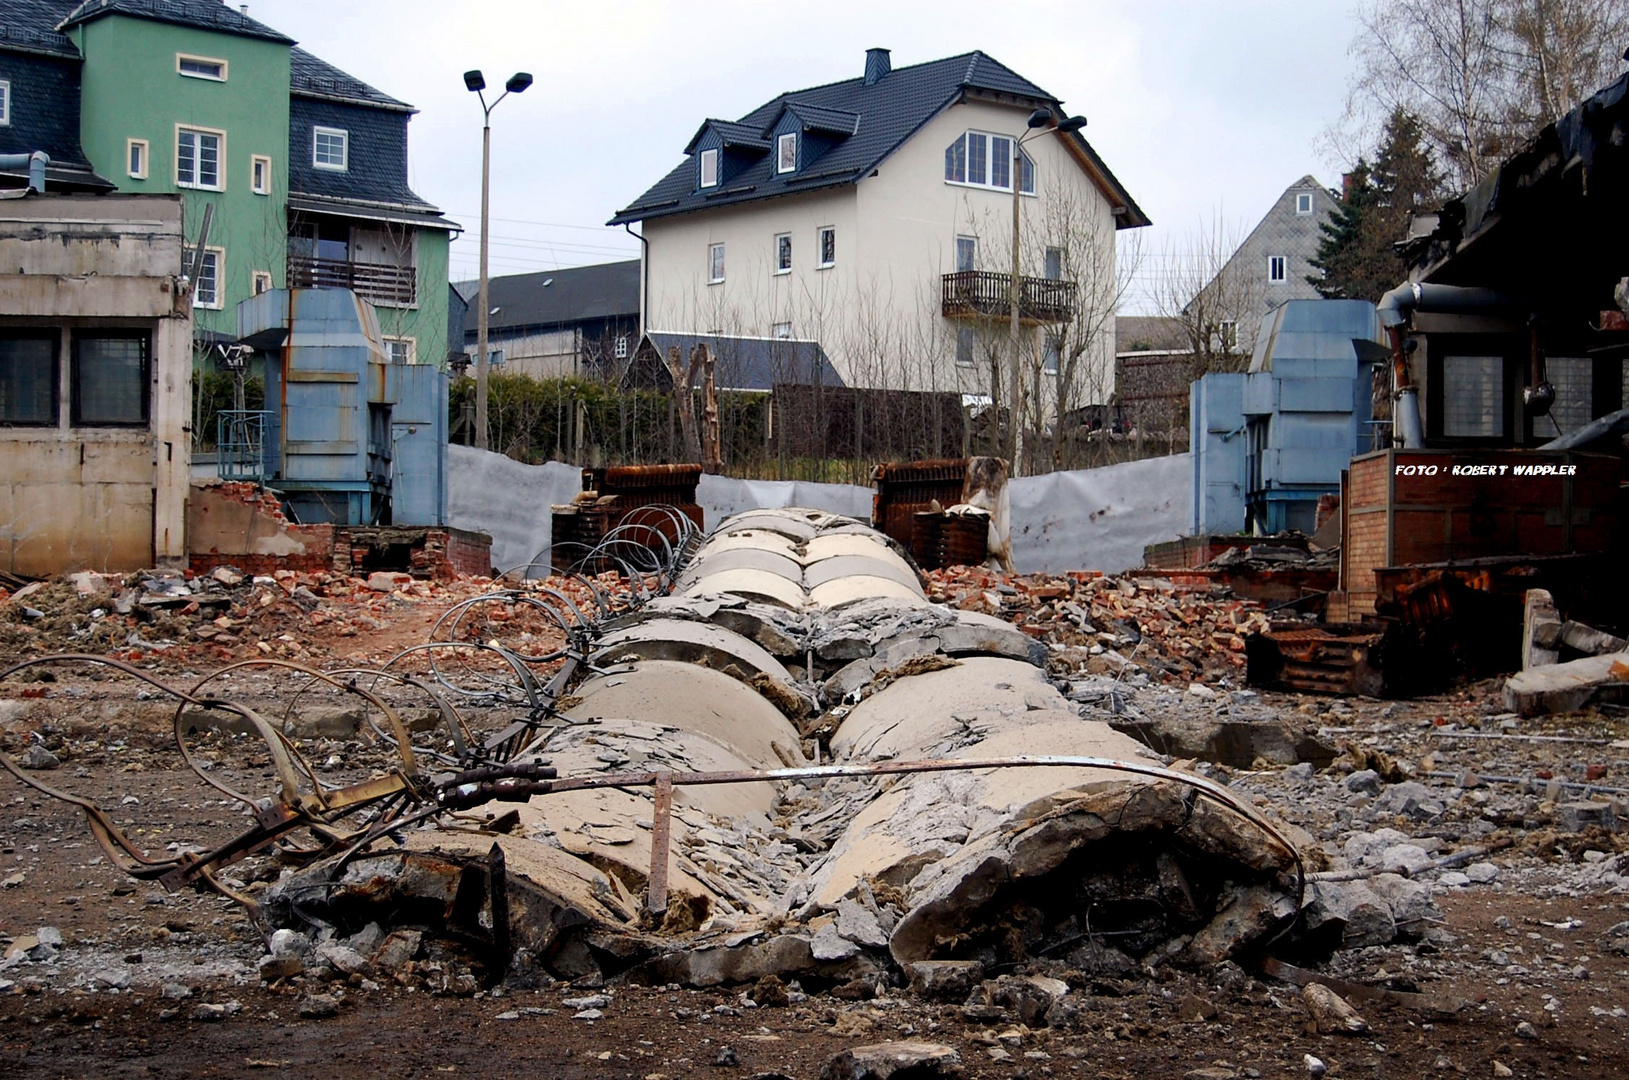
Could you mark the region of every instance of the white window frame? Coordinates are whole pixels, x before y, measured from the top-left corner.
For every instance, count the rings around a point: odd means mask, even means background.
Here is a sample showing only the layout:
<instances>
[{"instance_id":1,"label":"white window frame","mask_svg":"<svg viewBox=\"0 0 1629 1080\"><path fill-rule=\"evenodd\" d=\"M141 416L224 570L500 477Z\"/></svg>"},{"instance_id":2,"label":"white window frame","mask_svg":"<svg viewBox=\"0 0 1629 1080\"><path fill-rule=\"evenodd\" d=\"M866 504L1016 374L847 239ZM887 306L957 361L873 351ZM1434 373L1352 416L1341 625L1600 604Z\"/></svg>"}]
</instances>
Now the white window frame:
<instances>
[{"instance_id":1,"label":"white window frame","mask_svg":"<svg viewBox=\"0 0 1629 1080\"><path fill-rule=\"evenodd\" d=\"M215 269L214 278L214 299L210 302L203 302L199 287L203 276L200 272L200 280L193 283L193 307L211 310L223 310L225 306L225 285L226 253L224 248L206 246L204 264L209 264L212 255Z\"/></svg>"},{"instance_id":2,"label":"white window frame","mask_svg":"<svg viewBox=\"0 0 1629 1080\"><path fill-rule=\"evenodd\" d=\"M128 176L135 179L149 179L151 154L149 141L145 139L133 138L128 138L126 142L126 153L125 162ZM139 148L140 155L140 169L131 168L131 154Z\"/></svg>"},{"instance_id":3,"label":"white window frame","mask_svg":"<svg viewBox=\"0 0 1629 1080\"><path fill-rule=\"evenodd\" d=\"M401 336L383 335L382 340L386 347L386 353L393 363L397 362L394 352L390 349L390 345L401 345L405 346L406 359L400 362L411 365L417 363L416 346L416 338L411 336Z\"/></svg>"},{"instance_id":4,"label":"white window frame","mask_svg":"<svg viewBox=\"0 0 1629 1080\"><path fill-rule=\"evenodd\" d=\"M778 135L776 143L776 174L784 174L796 171L797 149L797 135L794 131Z\"/></svg>"},{"instance_id":5,"label":"white window frame","mask_svg":"<svg viewBox=\"0 0 1629 1080\"><path fill-rule=\"evenodd\" d=\"M267 195L271 194L272 174L272 160L270 156L264 155L252 155L250 159L250 189L254 194ZM263 183L256 183L256 169L263 165Z\"/></svg>"},{"instance_id":6,"label":"white window frame","mask_svg":"<svg viewBox=\"0 0 1629 1080\"><path fill-rule=\"evenodd\" d=\"M11 122L11 84L9 80L0 80L0 126L9 126Z\"/></svg>"},{"instance_id":7,"label":"white window frame","mask_svg":"<svg viewBox=\"0 0 1629 1080\"><path fill-rule=\"evenodd\" d=\"M339 172L348 171L348 157L349 135L348 130L321 126L313 126L312 151L313 168ZM337 137L340 143L341 161L338 165L320 160L318 148L320 137Z\"/></svg>"},{"instance_id":8,"label":"white window frame","mask_svg":"<svg viewBox=\"0 0 1629 1080\"><path fill-rule=\"evenodd\" d=\"M1296 204L1295 211L1298 216L1304 216L1311 215L1314 211L1314 204L1312 192L1300 192L1296 194Z\"/></svg>"},{"instance_id":9,"label":"white window frame","mask_svg":"<svg viewBox=\"0 0 1629 1080\"><path fill-rule=\"evenodd\" d=\"M259 295L274 288L274 282L272 272L263 270L257 270L251 272L251 295ZM264 282L264 288L260 287Z\"/></svg>"},{"instance_id":10,"label":"white window frame","mask_svg":"<svg viewBox=\"0 0 1629 1080\"><path fill-rule=\"evenodd\" d=\"M184 77L192 78L215 82L226 82L228 77L228 62L224 59L192 54L176 53L176 69L178 74ZM192 61L198 63L219 66L219 75L214 75L197 71L186 71L183 66L184 61Z\"/></svg>"},{"instance_id":11,"label":"white window frame","mask_svg":"<svg viewBox=\"0 0 1629 1080\"><path fill-rule=\"evenodd\" d=\"M724 242L709 243L708 252L708 284L719 284L725 280L725 271L726 246Z\"/></svg>"},{"instance_id":12,"label":"white window frame","mask_svg":"<svg viewBox=\"0 0 1629 1080\"><path fill-rule=\"evenodd\" d=\"M206 128L177 123L175 127L175 174L177 187L214 191L226 191L227 132L223 130ZM182 179L180 171L180 145L183 134L213 137L217 140L216 167L217 184L211 185L197 180L187 181ZM201 145L195 145L194 162L194 176L200 176Z\"/></svg>"},{"instance_id":13,"label":"white window frame","mask_svg":"<svg viewBox=\"0 0 1629 1080\"><path fill-rule=\"evenodd\" d=\"M718 186L720 179L720 151L716 148L701 150L699 157L699 188L709 188ZM709 180L709 171L712 177Z\"/></svg>"},{"instance_id":14,"label":"white window frame","mask_svg":"<svg viewBox=\"0 0 1629 1080\"><path fill-rule=\"evenodd\" d=\"M776 276L790 274L792 267L792 238L790 232L775 234L773 243L774 267L773 274ZM782 258L783 243L784 245L784 265Z\"/></svg>"},{"instance_id":15,"label":"white window frame","mask_svg":"<svg viewBox=\"0 0 1629 1080\"><path fill-rule=\"evenodd\" d=\"M1014 144L1016 140L1010 135L968 129L960 137L963 143L964 180L959 181L946 177L944 182L950 185L976 188L1010 193L1013 189L1012 183L1022 178L1009 176L1009 183L1002 187L991 182L994 169L993 145L995 139L1002 139ZM970 174L972 156L968 151L968 140L975 137L984 141L984 168L982 180L974 180ZM1028 165L1029 190L1020 189L1020 195L1035 197L1036 168L1034 160L1020 147L1017 152ZM1009 173L1015 171L1009 166ZM1019 173L1024 171L1020 166Z\"/></svg>"},{"instance_id":16,"label":"white window frame","mask_svg":"<svg viewBox=\"0 0 1629 1080\"><path fill-rule=\"evenodd\" d=\"M1275 284L1288 283L1288 255L1268 255L1267 260L1267 279L1269 284ZM1279 264L1277 268L1280 272L1275 276L1275 263Z\"/></svg>"},{"instance_id":17,"label":"white window frame","mask_svg":"<svg viewBox=\"0 0 1629 1080\"><path fill-rule=\"evenodd\" d=\"M817 228L816 249L817 269L829 269L835 265L835 226L828 225ZM825 257L825 241L828 236L831 237L832 254L829 260Z\"/></svg>"},{"instance_id":18,"label":"white window frame","mask_svg":"<svg viewBox=\"0 0 1629 1080\"><path fill-rule=\"evenodd\" d=\"M791 321L774 322L771 327L771 338L778 340L791 340L792 336Z\"/></svg>"},{"instance_id":19,"label":"white window frame","mask_svg":"<svg viewBox=\"0 0 1629 1080\"><path fill-rule=\"evenodd\" d=\"M615 336L613 346L613 355L615 359L622 360L628 357L630 347L629 334L620 334Z\"/></svg>"}]
</instances>

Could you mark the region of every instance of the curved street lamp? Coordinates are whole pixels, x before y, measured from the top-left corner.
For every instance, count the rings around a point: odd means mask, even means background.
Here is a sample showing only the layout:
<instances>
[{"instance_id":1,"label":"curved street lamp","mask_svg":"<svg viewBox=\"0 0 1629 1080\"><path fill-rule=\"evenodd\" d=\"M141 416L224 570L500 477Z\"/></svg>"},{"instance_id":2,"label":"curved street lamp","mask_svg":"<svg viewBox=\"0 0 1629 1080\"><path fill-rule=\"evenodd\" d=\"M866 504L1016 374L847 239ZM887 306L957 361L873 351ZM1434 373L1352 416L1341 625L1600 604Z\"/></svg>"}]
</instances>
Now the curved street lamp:
<instances>
[{"instance_id":1,"label":"curved street lamp","mask_svg":"<svg viewBox=\"0 0 1629 1080\"><path fill-rule=\"evenodd\" d=\"M476 391L475 446L480 449L488 449L488 328L490 315L488 258L489 253L490 126L490 116L497 104L510 94L524 92L533 82L532 74L524 72L516 73L506 82L504 92L488 105L483 97L486 83L480 70L465 71L463 78L467 89L476 93L484 111L479 269L478 332L476 364Z\"/></svg>"},{"instance_id":2,"label":"curved street lamp","mask_svg":"<svg viewBox=\"0 0 1629 1080\"><path fill-rule=\"evenodd\" d=\"M1020 239L1022 144L1048 132L1067 133L1077 132L1088 123L1084 116L1061 118L1050 108L1036 108L1027 119L1028 131L1012 141L1013 152L1010 175L1013 195L1012 212L1012 247L1011 274L1009 282L1011 364L1009 398L1012 415L1007 449L1012 475L1018 475L1023 384L1019 361L1020 339ZM999 431L999 415L996 421Z\"/></svg>"}]
</instances>

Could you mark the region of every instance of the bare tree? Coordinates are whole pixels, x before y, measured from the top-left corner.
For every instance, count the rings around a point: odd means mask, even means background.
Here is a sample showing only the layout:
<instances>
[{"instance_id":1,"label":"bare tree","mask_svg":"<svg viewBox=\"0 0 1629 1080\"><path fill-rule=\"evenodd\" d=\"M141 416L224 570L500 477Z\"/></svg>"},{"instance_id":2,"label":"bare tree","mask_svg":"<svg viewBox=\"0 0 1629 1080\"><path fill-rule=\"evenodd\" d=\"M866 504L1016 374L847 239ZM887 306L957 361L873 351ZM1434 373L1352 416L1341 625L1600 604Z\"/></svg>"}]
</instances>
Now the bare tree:
<instances>
[{"instance_id":1,"label":"bare tree","mask_svg":"<svg viewBox=\"0 0 1629 1080\"><path fill-rule=\"evenodd\" d=\"M1629 34L1629 7L1620 0L1365 0L1358 9L1359 33L1352 46L1358 65L1341 122L1332 134L1337 147L1366 147L1381 122L1399 107L1420 118L1429 145L1456 189L1467 190L1535 133L1616 75L1620 52Z\"/></svg>"},{"instance_id":2,"label":"bare tree","mask_svg":"<svg viewBox=\"0 0 1629 1080\"><path fill-rule=\"evenodd\" d=\"M1244 370L1253 347L1253 336L1264 307L1260 277L1232 260L1240 245L1243 228L1229 224L1218 210L1175 244L1168 244L1160 256L1165 268L1155 287L1153 301L1160 314L1175 321L1188 343L1193 357L1191 379L1210 372Z\"/></svg>"}]
</instances>

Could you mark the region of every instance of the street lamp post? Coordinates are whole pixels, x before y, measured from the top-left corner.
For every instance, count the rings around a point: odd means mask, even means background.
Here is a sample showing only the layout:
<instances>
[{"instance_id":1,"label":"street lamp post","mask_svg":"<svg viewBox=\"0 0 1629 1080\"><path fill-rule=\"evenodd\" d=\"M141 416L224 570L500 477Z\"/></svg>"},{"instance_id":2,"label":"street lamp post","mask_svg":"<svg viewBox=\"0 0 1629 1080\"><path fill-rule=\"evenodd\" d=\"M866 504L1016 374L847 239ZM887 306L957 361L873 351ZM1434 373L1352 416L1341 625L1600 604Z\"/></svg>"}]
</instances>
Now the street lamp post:
<instances>
[{"instance_id":1,"label":"street lamp post","mask_svg":"<svg viewBox=\"0 0 1629 1080\"><path fill-rule=\"evenodd\" d=\"M506 82L504 92L489 105L484 100L485 79L478 69L463 73L466 88L477 95L484 110L478 304L478 334L476 364L476 394L475 447L488 450L488 386L489 364L488 333L490 311L489 302L489 269L490 116L496 105L511 93L521 93L533 83L533 77L527 72L516 73Z\"/></svg>"},{"instance_id":2,"label":"street lamp post","mask_svg":"<svg viewBox=\"0 0 1629 1080\"><path fill-rule=\"evenodd\" d=\"M1009 179L1012 187L1012 227L1011 272L1009 284L1011 366L1009 392L1011 420L1007 449L1012 474L1017 476L1020 466L1023 379L1019 361L1020 343L1020 321L1021 269L1020 250L1022 144L1033 138L1051 131L1065 133L1078 131L1086 125L1086 119L1081 115L1058 120L1051 109L1039 108L1032 112L1027 122L1028 131L1012 141L1012 159Z\"/></svg>"}]
</instances>

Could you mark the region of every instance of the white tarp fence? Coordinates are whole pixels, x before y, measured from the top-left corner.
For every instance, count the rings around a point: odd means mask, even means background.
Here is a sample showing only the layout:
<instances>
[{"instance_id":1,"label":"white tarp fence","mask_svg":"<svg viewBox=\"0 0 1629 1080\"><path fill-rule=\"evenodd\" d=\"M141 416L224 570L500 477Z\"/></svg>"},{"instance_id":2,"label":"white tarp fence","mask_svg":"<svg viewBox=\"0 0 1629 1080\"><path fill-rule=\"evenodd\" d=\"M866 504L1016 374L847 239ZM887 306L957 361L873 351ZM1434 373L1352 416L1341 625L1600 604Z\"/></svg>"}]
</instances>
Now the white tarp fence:
<instances>
[{"instance_id":1,"label":"white tarp fence","mask_svg":"<svg viewBox=\"0 0 1629 1080\"><path fill-rule=\"evenodd\" d=\"M1110 573L1141 565L1144 546L1182 536L1191 515L1191 458L1184 454L1103 467L1020 478L1010 484L1014 560L1020 573L1094 569ZM449 525L491 534L493 564L501 570L522 565L550 546L551 504L569 502L581 489L581 470L564 464L526 465L495 453L452 444L449 448ZM703 475L697 493L708 528L734 513L757 508L805 506L870 520L873 491L867 487L794 481L755 481Z\"/></svg>"}]
</instances>

